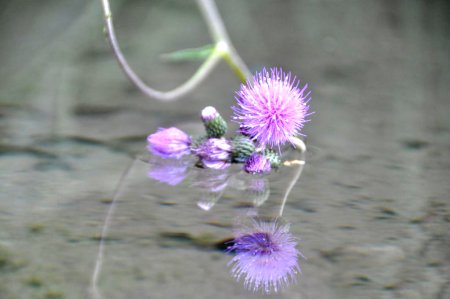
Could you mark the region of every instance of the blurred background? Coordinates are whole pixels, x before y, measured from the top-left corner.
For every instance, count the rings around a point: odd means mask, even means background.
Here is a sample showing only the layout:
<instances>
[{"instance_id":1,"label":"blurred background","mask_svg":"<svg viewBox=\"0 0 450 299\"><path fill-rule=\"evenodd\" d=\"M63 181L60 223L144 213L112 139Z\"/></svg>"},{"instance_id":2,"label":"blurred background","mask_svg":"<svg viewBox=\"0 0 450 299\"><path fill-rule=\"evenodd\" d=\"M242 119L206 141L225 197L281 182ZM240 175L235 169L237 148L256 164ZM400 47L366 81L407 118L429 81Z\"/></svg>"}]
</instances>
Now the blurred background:
<instances>
[{"instance_id":1,"label":"blurred background","mask_svg":"<svg viewBox=\"0 0 450 299\"><path fill-rule=\"evenodd\" d=\"M303 273L297 284L270 298L450 298L450 90L450 1L401 0L387 1L329 0L274 1L264 0L218 0L217 4L235 47L253 72L265 67L278 66L291 71L310 86L313 96L311 107L316 113L305 129L309 153L303 174L293 191L284 215L308 260L302 262ZM212 104L229 120L239 82L223 62L200 87L177 102L163 103L145 97L124 76L115 60L104 36L100 1L40 0L0 0L0 298L90 298L91 278L97 256L100 234L111 203L111 197L122 175L136 155L145 152L145 137L159 127L178 126L196 131L199 121L199 110ZM164 202L157 206L166 217L154 218L156 212L143 205L125 205L115 214L116 232L107 243L109 250L98 286L106 298L254 298L261 296L244 290L228 273L226 255L208 246L230 236L231 217L225 209L212 210L207 216L195 207ZM186 48L199 47L211 42L207 28L194 1L111 0L118 39L130 64L150 86L163 90L172 89L190 77L201 62L169 63L161 60L161 54ZM154 182L147 182L137 173L126 181L141 187L128 188L123 199L141 198L143 194L155 201L180 196L180 192ZM161 244L151 237L143 238L139 232L151 231L164 239L162 222L178 217L176 241ZM200 234L210 224L213 235L206 249L199 245L198 235L182 225L195 222ZM273 200L280 199L281 190L275 190ZM145 227L146 220L155 222L150 228ZM187 198L196 198L195 189Z\"/></svg>"}]
</instances>

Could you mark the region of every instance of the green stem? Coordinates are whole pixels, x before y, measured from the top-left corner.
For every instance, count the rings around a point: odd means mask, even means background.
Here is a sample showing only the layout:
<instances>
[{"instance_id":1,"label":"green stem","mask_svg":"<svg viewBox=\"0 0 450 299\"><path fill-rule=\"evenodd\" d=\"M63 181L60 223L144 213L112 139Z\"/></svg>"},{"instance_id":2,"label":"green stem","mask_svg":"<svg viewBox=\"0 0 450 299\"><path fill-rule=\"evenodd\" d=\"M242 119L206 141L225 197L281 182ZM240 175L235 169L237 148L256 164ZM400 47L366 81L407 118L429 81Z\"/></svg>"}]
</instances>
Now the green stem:
<instances>
[{"instance_id":1,"label":"green stem","mask_svg":"<svg viewBox=\"0 0 450 299\"><path fill-rule=\"evenodd\" d=\"M248 79L248 76L245 71L240 68L239 65L235 64L234 60L232 59L230 55L224 55L222 57L229 66L234 73L237 77L242 83L246 83Z\"/></svg>"},{"instance_id":2,"label":"green stem","mask_svg":"<svg viewBox=\"0 0 450 299\"><path fill-rule=\"evenodd\" d=\"M248 70L247 67L243 68L243 65L239 63L233 58L233 54L229 47L227 43L223 41L216 42L216 46L214 51L225 61L236 76L242 83L245 83L248 79L250 75Z\"/></svg>"},{"instance_id":3,"label":"green stem","mask_svg":"<svg viewBox=\"0 0 450 299\"><path fill-rule=\"evenodd\" d=\"M221 59L225 60L236 75L243 83L251 75L247 67L235 50L229 38L222 20L219 14L216 6L214 0L197 0L198 5L204 17L216 46L215 51L207 58L196 72L185 83L170 91L161 91L154 89L146 84L134 71L129 64L121 50L115 33L111 8L108 0L101 0L104 13L104 20L107 37L114 54L122 70L132 83L145 94L150 97L162 101L170 101L178 99L195 89L212 71Z\"/></svg>"},{"instance_id":4,"label":"green stem","mask_svg":"<svg viewBox=\"0 0 450 299\"><path fill-rule=\"evenodd\" d=\"M236 75L242 82L246 82L247 79L250 78L251 74L248 68L239 55L231 42L225 27L214 0L197 0L197 3L202 13L210 32L210 34L217 45L222 44L226 46L225 50L222 57L227 63Z\"/></svg>"}]
</instances>

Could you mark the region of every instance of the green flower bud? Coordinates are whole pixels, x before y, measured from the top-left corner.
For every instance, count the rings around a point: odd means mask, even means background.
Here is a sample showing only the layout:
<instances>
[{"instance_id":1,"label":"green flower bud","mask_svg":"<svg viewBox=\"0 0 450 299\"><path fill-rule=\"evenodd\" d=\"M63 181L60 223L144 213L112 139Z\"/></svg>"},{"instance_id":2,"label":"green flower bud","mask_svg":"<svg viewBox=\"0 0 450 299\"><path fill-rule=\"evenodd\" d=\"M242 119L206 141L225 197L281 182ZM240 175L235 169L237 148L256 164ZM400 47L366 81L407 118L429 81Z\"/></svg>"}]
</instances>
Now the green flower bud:
<instances>
[{"instance_id":1,"label":"green flower bud","mask_svg":"<svg viewBox=\"0 0 450 299\"><path fill-rule=\"evenodd\" d=\"M227 130L227 124L225 120L221 116L214 107L208 106L203 109L201 113L201 118L204 124L208 138L220 138L224 136Z\"/></svg>"}]
</instances>

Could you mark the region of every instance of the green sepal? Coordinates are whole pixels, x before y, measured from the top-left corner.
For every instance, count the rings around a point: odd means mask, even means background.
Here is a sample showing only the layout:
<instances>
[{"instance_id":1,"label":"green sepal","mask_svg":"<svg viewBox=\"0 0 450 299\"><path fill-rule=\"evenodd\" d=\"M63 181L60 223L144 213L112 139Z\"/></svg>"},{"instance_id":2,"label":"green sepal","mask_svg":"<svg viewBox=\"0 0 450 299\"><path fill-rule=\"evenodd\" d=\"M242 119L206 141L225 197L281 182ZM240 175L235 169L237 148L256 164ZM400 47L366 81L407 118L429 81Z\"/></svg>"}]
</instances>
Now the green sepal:
<instances>
[{"instance_id":1,"label":"green sepal","mask_svg":"<svg viewBox=\"0 0 450 299\"><path fill-rule=\"evenodd\" d=\"M219 115L213 119L205 123L204 123L206 131L206 133L208 138L219 138L223 137L226 133L227 129L227 124L225 120Z\"/></svg>"},{"instance_id":2,"label":"green sepal","mask_svg":"<svg viewBox=\"0 0 450 299\"><path fill-rule=\"evenodd\" d=\"M241 135L236 135L232 140L232 161L238 163L244 163L248 158L255 150L255 146L253 141L249 138L245 136Z\"/></svg>"}]
</instances>

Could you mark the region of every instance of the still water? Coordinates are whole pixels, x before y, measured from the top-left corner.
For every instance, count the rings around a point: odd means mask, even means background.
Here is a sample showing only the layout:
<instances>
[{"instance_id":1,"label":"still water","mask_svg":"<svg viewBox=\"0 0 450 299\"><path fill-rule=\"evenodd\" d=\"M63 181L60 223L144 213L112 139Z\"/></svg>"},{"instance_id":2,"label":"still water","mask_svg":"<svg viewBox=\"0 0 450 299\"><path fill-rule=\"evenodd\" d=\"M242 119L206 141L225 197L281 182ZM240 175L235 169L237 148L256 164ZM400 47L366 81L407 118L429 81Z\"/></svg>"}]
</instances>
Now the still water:
<instances>
[{"instance_id":1,"label":"still water","mask_svg":"<svg viewBox=\"0 0 450 299\"><path fill-rule=\"evenodd\" d=\"M273 219L278 215L284 194L297 168L289 166L264 177L248 176L235 165L222 174L196 168L190 159L176 166L150 156L145 149L145 137L160 127L177 126L194 135L200 131L199 110L212 104L229 120L238 82L224 65L219 67L202 86L179 102L161 103L144 97L123 77L103 37L100 4L92 1L47 1L43 3L0 0L0 78L0 298L97 298L437 298L450 298L450 188L447 180L450 175L450 75L449 4L445 1L420 1L370 2L327 0L321 1L217 1L236 47L253 71L266 66L282 66L310 84L312 95L311 107L316 113L305 127L307 150L302 175L290 193L280 223L289 226L289 232L296 239L302 273L278 294L265 295L249 291L231 275L229 262L235 255L224 250L241 224L249 225L252 218ZM198 65L194 63L172 65L160 61L159 54L209 43L208 33L194 1L117 1L114 5L118 36L131 63L149 84L168 89L186 80ZM291 151L282 158L290 159Z\"/></svg>"}]
</instances>

